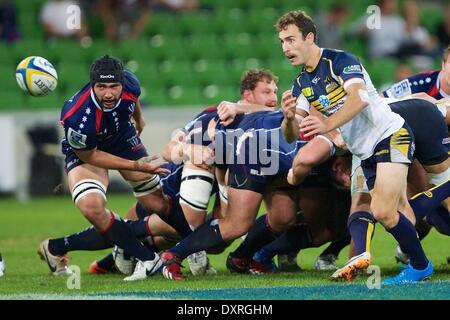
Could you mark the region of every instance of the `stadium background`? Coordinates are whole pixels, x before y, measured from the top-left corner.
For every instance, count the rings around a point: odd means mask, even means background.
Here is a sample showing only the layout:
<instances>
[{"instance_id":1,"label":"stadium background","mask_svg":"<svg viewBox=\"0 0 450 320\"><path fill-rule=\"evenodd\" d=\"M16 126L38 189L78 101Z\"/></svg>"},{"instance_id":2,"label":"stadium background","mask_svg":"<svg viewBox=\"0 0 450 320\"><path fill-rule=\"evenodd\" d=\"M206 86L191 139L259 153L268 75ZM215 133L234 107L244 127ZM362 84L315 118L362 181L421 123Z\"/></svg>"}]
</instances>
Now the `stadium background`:
<instances>
[{"instance_id":1,"label":"stadium background","mask_svg":"<svg viewBox=\"0 0 450 320\"><path fill-rule=\"evenodd\" d=\"M56 198L52 195L63 193L55 187L64 181L58 142L60 137L59 114L62 103L87 82L89 65L97 57L107 52L123 60L126 66L139 76L143 90L142 99L147 125L142 139L151 151L157 153L168 139L173 130L180 127L203 107L225 100L239 99L239 78L247 68L260 67L270 69L280 77L279 92L289 89L298 69L292 67L282 53L273 24L281 14L293 9L303 9L312 16L329 9L339 1L327 0L261 0L257 1L237 0L220 1L210 0L198 0L207 10L182 13L154 11L142 34L136 39L123 39L117 42L109 42L104 36L105 30L95 11L88 12L87 17L92 41L82 43L72 40L45 41L44 33L39 22L39 12L45 0L12 0L17 9L20 38L12 43L0 42L0 149L0 220L0 250L8 263L5 285L0 285L0 294L19 294L18 298L35 297L26 294L50 294L50 298L62 298L51 294L77 294L66 289L64 279L49 280L46 266L37 262L35 247L42 238L51 235L58 236L76 231L86 226L86 222L77 212L68 195ZM224 257L214 257L213 264L219 266L220 275L211 282L190 278L191 284L168 285L162 278L151 283L154 290L238 287L256 287L320 285L330 284L326 277L310 270L320 249L313 249L300 257L302 267L309 269L302 277L281 276L274 279L262 278L228 277L224 268ZM17 63L30 54L46 57L57 68L59 79L57 90L45 98L34 98L21 91L17 85L14 74ZM387 292L383 295L366 295L361 298L450 298L450 287L448 283L448 265L442 265L448 252L435 244L448 242L447 238L434 233L425 240L425 248L437 262L437 285L401 293ZM345 37L342 48L360 57L377 87L392 82L398 66L406 62L415 71L421 71L420 64L412 57L400 60L395 58L370 59L365 40L357 37ZM126 291L139 297L141 290L148 290L146 283L134 284L125 288L120 282L120 276L106 277L102 284L95 278L84 280L81 294L102 294L119 298ZM443 19L445 2L433 1L420 1L420 22L432 34ZM380 231L374 244L375 261L392 274L397 270L391 254L395 244ZM320 288L307 293L291 292L277 296L272 293L250 291L243 298L265 297L269 299L309 298L316 299L338 298L335 290ZM346 1L351 8L350 14L343 24L344 29L361 16L374 1ZM242 298L228 291L228 296L183 293L177 295L153 293L142 297L185 298ZM113 195L108 200L120 212L124 212L133 201L131 195ZM84 271L91 260L100 255L93 253L75 253L76 261ZM364 290L362 285L342 295L343 299L356 298ZM124 186L115 183L117 176L112 175L111 191L125 191ZM440 67L440 57L436 57L427 65L431 69ZM338 263L344 264L348 250L344 250Z\"/></svg>"}]
</instances>

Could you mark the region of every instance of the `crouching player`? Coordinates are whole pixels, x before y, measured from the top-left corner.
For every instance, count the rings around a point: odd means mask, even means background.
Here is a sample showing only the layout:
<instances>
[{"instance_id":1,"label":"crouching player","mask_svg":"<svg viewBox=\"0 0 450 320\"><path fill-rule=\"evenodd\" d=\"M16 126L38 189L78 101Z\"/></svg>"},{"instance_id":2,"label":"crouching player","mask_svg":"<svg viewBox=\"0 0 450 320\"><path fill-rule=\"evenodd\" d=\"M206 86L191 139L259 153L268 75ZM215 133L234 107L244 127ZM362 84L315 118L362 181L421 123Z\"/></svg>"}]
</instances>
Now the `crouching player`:
<instances>
[{"instance_id":1,"label":"crouching player","mask_svg":"<svg viewBox=\"0 0 450 320\"><path fill-rule=\"evenodd\" d=\"M165 214L168 208L167 200L161 191L161 186L158 174L165 174L169 171L160 167L165 163L153 164L154 157L148 157L147 152L130 120L132 116L142 128L143 121L139 101L140 89L139 82L133 74L125 70L119 60L106 55L93 63L90 70L90 82L64 104L61 115L61 123L64 127L65 137L62 143L62 150L66 158L66 169L73 200L84 216L102 236L128 252L139 260L138 264L142 265L148 274L153 274L158 268L160 264L159 256L142 245L133 234L130 228L117 214L106 208L106 192L109 180L107 170L116 169L133 189L136 199L149 211ZM39 245L38 254L46 261L53 274L67 274L67 259L60 247L46 240Z\"/></svg>"}]
</instances>

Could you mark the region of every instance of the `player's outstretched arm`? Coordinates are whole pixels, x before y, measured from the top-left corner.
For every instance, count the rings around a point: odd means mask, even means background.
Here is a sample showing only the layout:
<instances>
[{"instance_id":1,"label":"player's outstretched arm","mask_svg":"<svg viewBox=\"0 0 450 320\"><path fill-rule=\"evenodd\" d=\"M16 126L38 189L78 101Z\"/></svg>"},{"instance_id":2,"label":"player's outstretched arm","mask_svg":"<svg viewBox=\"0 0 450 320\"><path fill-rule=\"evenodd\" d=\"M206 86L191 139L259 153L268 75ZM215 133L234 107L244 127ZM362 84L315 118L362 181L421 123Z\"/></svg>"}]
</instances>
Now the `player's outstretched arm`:
<instances>
[{"instance_id":1,"label":"player's outstretched arm","mask_svg":"<svg viewBox=\"0 0 450 320\"><path fill-rule=\"evenodd\" d=\"M96 149L84 150L74 150L77 156L84 162L100 168L118 170L123 170L138 171L153 174L167 174L171 171L160 167L168 163L166 162L153 162L159 157L155 156L147 157L140 159L136 161L124 159L100 150Z\"/></svg>"}]
</instances>

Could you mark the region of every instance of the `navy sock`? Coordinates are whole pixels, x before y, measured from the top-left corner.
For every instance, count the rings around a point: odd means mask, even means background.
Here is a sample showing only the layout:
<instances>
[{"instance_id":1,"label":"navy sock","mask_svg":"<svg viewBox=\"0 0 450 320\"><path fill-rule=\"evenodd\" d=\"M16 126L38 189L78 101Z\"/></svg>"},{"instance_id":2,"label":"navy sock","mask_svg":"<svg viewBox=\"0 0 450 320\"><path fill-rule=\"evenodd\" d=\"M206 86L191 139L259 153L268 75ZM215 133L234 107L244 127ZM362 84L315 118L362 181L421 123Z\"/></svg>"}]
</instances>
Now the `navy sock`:
<instances>
[{"instance_id":1,"label":"navy sock","mask_svg":"<svg viewBox=\"0 0 450 320\"><path fill-rule=\"evenodd\" d=\"M415 227L413 225L403 214L399 212L399 220L396 226L390 229L385 229L390 233L391 233L400 245L403 251L409 255L410 259L410 263L414 269L422 270L426 268L428 264L428 260L426 257L422 247L416 233Z\"/></svg>"},{"instance_id":2,"label":"navy sock","mask_svg":"<svg viewBox=\"0 0 450 320\"><path fill-rule=\"evenodd\" d=\"M364 252L370 252L371 240L373 236L374 226L375 221L373 217L369 212L365 211L359 211L350 215L348 219L348 226L349 232L354 242L355 248L355 256L363 253Z\"/></svg>"},{"instance_id":3,"label":"navy sock","mask_svg":"<svg viewBox=\"0 0 450 320\"><path fill-rule=\"evenodd\" d=\"M100 260L97 261L98 266L103 269L106 270L111 270L114 268L115 262L114 264L114 259L112 253L110 253Z\"/></svg>"},{"instance_id":4,"label":"navy sock","mask_svg":"<svg viewBox=\"0 0 450 320\"><path fill-rule=\"evenodd\" d=\"M155 257L155 253L146 248L135 236L132 231L132 229L128 226L126 222L121 219L117 215L111 214L111 224L107 230L102 233L116 245L121 248L125 251L130 255L142 261L153 260Z\"/></svg>"},{"instance_id":5,"label":"navy sock","mask_svg":"<svg viewBox=\"0 0 450 320\"><path fill-rule=\"evenodd\" d=\"M450 214L447 209L442 206L439 206L439 207L432 211L426 218L427 222L432 225L441 233L446 235L450 235Z\"/></svg>"},{"instance_id":6,"label":"navy sock","mask_svg":"<svg viewBox=\"0 0 450 320\"><path fill-rule=\"evenodd\" d=\"M53 239L49 240L49 247L50 253L58 256L65 255L67 252L79 250L86 251L95 251L110 248L114 245L110 240L101 234L92 226L85 229L78 233L61 238Z\"/></svg>"},{"instance_id":7,"label":"navy sock","mask_svg":"<svg viewBox=\"0 0 450 320\"><path fill-rule=\"evenodd\" d=\"M164 214L159 215L162 220L174 228L181 237L184 238L188 236L192 231L185 217L182 209L177 199L169 199L170 208L168 214Z\"/></svg>"},{"instance_id":8,"label":"navy sock","mask_svg":"<svg viewBox=\"0 0 450 320\"><path fill-rule=\"evenodd\" d=\"M131 229L136 238L141 239L141 238L145 238L151 234L148 228L148 223L147 225L148 220L146 217L145 219L133 220L128 220L127 223Z\"/></svg>"},{"instance_id":9,"label":"navy sock","mask_svg":"<svg viewBox=\"0 0 450 320\"><path fill-rule=\"evenodd\" d=\"M422 220L426 216L443 201L450 196L450 180L441 184L428 190L418 194L412 197L409 202L414 212L417 221Z\"/></svg>"},{"instance_id":10,"label":"navy sock","mask_svg":"<svg viewBox=\"0 0 450 320\"><path fill-rule=\"evenodd\" d=\"M347 235L335 241L331 242L329 246L319 255L322 256L330 254L331 254L337 257L342 249L349 245L351 240L351 236Z\"/></svg>"},{"instance_id":11,"label":"navy sock","mask_svg":"<svg viewBox=\"0 0 450 320\"><path fill-rule=\"evenodd\" d=\"M201 251L226 245L226 243L222 238L217 220L213 220L213 221L205 223L196 229L188 236L179 242L176 246L171 248L169 251L180 257L182 259L186 258L190 254Z\"/></svg>"},{"instance_id":12,"label":"navy sock","mask_svg":"<svg viewBox=\"0 0 450 320\"><path fill-rule=\"evenodd\" d=\"M267 256L271 258L278 254L284 254L296 252L306 248L312 247L313 245L309 231L306 225L302 224L297 224L292 227L280 236L270 243L262 249L267 253Z\"/></svg>"},{"instance_id":13,"label":"navy sock","mask_svg":"<svg viewBox=\"0 0 450 320\"><path fill-rule=\"evenodd\" d=\"M96 251L111 248L115 245L109 238L100 233L92 226L91 226L75 234L67 236L62 238L52 239L49 242L49 249L52 254L60 256L66 254L67 252L80 250L81 251ZM146 220L139 220L135 221L127 221L127 223L131 229L131 231L135 237L140 238L148 236L149 232Z\"/></svg>"},{"instance_id":14,"label":"navy sock","mask_svg":"<svg viewBox=\"0 0 450 320\"><path fill-rule=\"evenodd\" d=\"M244 241L240 245L232 254L233 257L238 258L251 258L257 250L276 239L276 235L271 230L267 220L268 216L265 214L258 218L254 224L250 229Z\"/></svg>"}]
</instances>

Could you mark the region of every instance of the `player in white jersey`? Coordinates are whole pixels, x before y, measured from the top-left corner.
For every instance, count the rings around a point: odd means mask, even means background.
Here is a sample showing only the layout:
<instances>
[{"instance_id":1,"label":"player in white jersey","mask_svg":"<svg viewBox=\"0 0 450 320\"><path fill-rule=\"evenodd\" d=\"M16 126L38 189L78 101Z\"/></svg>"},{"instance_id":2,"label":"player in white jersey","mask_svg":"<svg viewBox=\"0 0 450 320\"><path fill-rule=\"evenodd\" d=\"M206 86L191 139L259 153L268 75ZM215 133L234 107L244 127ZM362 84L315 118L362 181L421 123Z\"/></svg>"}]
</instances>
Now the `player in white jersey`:
<instances>
[{"instance_id":1,"label":"player in white jersey","mask_svg":"<svg viewBox=\"0 0 450 320\"><path fill-rule=\"evenodd\" d=\"M342 51L319 48L316 43L317 36L314 21L302 11L291 11L280 17L276 25L284 54L294 66L303 66L300 74L295 81L292 91L283 93L282 105L292 107L297 106L297 113L305 118L301 119L300 130L307 137L326 133L339 128L350 151L362 160L362 165L372 196L370 207L373 217L385 227L411 256L411 262L398 276L384 281L388 283L399 283L420 281L430 276L433 272L433 266L427 258L416 236L414 216L406 195L406 178L414 147L414 138L409 128L401 117L395 114L379 99L367 73L357 59L352 55ZM360 258L363 263L358 263L356 267L366 268L370 263L370 253L364 252ZM358 223L366 223L370 214L365 212L348 227L358 227ZM298 123L298 117L290 118L292 131L296 130ZM315 109L324 115L309 115L311 109Z\"/></svg>"}]
</instances>

